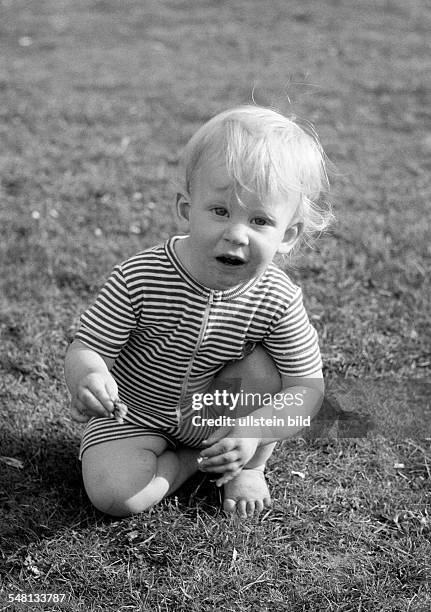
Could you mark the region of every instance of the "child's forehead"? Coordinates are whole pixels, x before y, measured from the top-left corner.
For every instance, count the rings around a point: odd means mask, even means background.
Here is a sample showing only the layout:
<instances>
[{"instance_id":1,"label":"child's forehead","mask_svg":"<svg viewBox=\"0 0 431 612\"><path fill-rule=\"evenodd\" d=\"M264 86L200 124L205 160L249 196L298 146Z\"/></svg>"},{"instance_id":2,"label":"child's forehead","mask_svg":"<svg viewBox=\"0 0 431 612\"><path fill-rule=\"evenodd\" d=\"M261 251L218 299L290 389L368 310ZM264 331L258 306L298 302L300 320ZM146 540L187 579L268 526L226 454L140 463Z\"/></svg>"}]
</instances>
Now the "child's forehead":
<instances>
[{"instance_id":1,"label":"child's forehead","mask_svg":"<svg viewBox=\"0 0 431 612\"><path fill-rule=\"evenodd\" d=\"M211 187L218 191L231 191L252 193L258 195L257 189L255 190L251 180L245 184L229 172L226 161L222 159L214 160L209 159L201 165L198 171L200 182ZM282 190L272 190L268 185L268 189L263 193L262 201L269 199L282 195Z\"/></svg>"},{"instance_id":2,"label":"child's forehead","mask_svg":"<svg viewBox=\"0 0 431 612\"><path fill-rule=\"evenodd\" d=\"M216 157L208 157L201 165L198 171L200 175L200 179L210 186L220 190L229 190L234 184L234 179L230 176L225 159L220 156Z\"/></svg>"}]
</instances>

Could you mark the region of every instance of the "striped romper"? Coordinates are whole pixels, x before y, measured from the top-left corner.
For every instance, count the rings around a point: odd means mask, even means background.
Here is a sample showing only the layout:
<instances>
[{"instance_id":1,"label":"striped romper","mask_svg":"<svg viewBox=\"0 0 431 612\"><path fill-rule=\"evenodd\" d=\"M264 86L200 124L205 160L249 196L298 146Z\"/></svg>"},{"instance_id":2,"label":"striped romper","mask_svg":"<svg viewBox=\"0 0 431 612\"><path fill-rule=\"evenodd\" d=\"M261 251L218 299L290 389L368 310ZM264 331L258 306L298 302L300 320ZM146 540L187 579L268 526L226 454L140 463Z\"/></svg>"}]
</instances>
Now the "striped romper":
<instances>
[{"instance_id":1,"label":"striped romper","mask_svg":"<svg viewBox=\"0 0 431 612\"><path fill-rule=\"evenodd\" d=\"M107 441L135 436L158 435L166 439L172 449L180 443L197 448L213 432L204 427L199 428L191 426L193 394L207 391L218 372L228 363L242 359L259 342L270 355L281 373L293 376L308 376L321 369L321 359L315 330L310 323L303 305L301 290L274 264L270 264L262 275L234 288L222 291L210 289L198 283L183 267L174 250L174 243L182 237L172 237L163 244L139 253L116 267L95 301L81 316L79 329L75 337L100 354L116 360L111 372L117 383L120 399L127 404L129 410L122 425L109 418L92 418L87 424L82 437L80 457L88 446Z\"/></svg>"}]
</instances>

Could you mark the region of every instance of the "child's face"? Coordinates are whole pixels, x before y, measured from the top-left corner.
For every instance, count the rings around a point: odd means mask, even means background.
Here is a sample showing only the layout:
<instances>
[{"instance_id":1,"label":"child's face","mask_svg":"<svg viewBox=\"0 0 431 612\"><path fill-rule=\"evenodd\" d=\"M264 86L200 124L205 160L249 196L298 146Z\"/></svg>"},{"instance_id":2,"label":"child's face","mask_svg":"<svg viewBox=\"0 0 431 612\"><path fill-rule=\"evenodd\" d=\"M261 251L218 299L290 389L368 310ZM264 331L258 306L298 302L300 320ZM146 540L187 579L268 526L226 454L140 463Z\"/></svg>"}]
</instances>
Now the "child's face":
<instances>
[{"instance_id":1,"label":"child's face","mask_svg":"<svg viewBox=\"0 0 431 612\"><path fill-rule=\"evenodd\" d=\"M180 216L188 221L189 237L182 242L180 256L192 275L202 284L213 289L226 290L262 274L277 252L288 252L296 241L301 228L300 224L294 222L294 216L298 206L300 195L293 191L288 197L279 195L262 204L256 195L240 188L235 192L224 163L219 160L207 159L198 169L193 181L189 202L180 199L178 205Z\"/></svg>"}]
</instances>

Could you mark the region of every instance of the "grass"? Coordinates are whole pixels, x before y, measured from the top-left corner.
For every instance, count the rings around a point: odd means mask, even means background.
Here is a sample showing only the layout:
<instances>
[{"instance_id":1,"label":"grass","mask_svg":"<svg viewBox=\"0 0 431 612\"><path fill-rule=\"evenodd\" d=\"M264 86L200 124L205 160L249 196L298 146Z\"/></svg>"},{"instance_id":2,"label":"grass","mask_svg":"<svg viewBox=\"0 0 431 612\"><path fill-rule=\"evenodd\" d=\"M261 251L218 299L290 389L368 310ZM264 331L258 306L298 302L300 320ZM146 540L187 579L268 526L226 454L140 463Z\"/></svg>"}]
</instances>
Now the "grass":
<instances>
[{"instance_id":1,"label":"grass","mask_svg":"<svg viewBox=\"0 0 431 612\"><path fill-rule=\"evenodd\" d=\"M430 9L423 0L300 2L147 1L39 2L1 0L0 5L0 131L1 330L0 563L4 610L23 609L19 603L7 604L6 593L63 592L70 596L68 610L95 610L390 611L426 612L431 607L429 494L430 488L429 401L429 240L426 220L431 193L429 178L431 152L429 49ZM303 286L309 313L320 335L327 382L342 409L371 415L375 426L366 438L342 438L340 429L328 428L324 438L284 441L267 469L275 507L258 519L240 525L220 514L218 491L197 476L174 497L145 515L115 522L93 511L82 488L77 452L81 427L70 421L62 368L63 355L80 314L115 263L177 231L172 205L175 191L175 170L180 148L200 123L219 110L252 99L258 101L313 121L334 167L331 192L338 220L331 233L288 265L294 278Z\"/></svg>"}]
</instances>

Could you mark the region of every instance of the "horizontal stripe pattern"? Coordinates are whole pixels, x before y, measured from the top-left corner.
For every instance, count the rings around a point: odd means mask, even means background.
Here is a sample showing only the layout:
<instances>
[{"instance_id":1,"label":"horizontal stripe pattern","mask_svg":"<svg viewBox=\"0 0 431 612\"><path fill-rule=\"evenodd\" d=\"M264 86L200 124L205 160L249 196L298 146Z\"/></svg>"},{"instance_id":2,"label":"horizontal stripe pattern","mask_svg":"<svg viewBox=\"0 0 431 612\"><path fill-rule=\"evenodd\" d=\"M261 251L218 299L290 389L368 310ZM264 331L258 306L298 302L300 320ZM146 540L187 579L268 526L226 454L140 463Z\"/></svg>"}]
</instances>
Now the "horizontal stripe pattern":
<instances>
[{"instance_id":1,"label":"horizontal stripe pattern","mask_svg":"<svg viewBox=\"0 0 431 612\"><path fill-rule=\"evenodd\" d=\"M179 413L189 414L191 394L206 387L225 364L243 357L248 346L261 342L274 360L281 374L307 377L322 367L316 332L310 323L303 305L301 290L275 265L271 264L262 276L236 288L225 291L210 290L196 282L181 265L174 251L176 236L163 244L138 254L116 267L99 294L95 302L82 316L77 338L99 353L115 360L112 372L117 382L121 399L127 403L142 427L163 427L170 430L178 426Z\"/></svg>"},{"instance_id":2,"label":"horizontal stripe pattern","mask_svg":"<svg viewBox=\"0 0 431 612\"><path fill-rule=\"evenodd\" d=\"M106 442L110 442L135 437L159 436L165 439L168 445L171 450L176 450L179 444L195 448L202 448L202 442L218 429L214 426L205 425L201 427L194 426L192 422L191 417L187 418L182 422L181 427L173 427L161 429L159 425L152 427L143 422L130 410L123 424L119 424L116 420L104 417L92 418L86 426L81 441L79 453L79 459L81 460L84 453L88 448Z\"/></svg>"}]
</instances>

